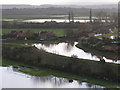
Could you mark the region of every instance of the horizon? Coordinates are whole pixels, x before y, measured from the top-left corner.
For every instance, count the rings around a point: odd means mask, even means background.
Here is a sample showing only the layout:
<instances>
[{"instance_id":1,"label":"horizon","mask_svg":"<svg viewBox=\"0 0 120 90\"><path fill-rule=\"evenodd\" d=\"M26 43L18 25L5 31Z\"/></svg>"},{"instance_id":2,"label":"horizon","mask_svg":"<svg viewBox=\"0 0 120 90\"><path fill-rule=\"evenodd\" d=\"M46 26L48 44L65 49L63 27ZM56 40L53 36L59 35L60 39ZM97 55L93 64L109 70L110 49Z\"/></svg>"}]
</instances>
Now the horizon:
<instances>
[{"instance_id":1,"label":"horizon","mask_svg":"<svg viewBox=\"0 0 120 90\"><path fill-rule=\"evenodd\" d=\"M111 0L105 0L107 1L101 0L95 0L97 1L91 0L91 3L90 0L80 0L82 1L77 0L71 1L73 0L65 0L67 1L61 0L60 1L54 0L48 0L44 1L38 0L34 1L36 0L19 0L21 1L17 0L11 0L13 1L9 0L5 1L7 0L1 0L0 4L3 5L99 5L114 4L118 4L119 0L113 0L115 1Z\"/></svg>"},{"instance_id":2,"label":"horizon","mask_svg":"<svg viewBox=\"0 0 120 90\"><path fill-rule=\"evenodd\" d=\"M0 5L25 5L36 6L49 5L57 5L61 6L59 5L63 6L61 5L71 6L69 5L78 6L90 6L103 5L108 5L119 4L117 3L102 3L90 4L43 4L39 5L29 4L1 4L0 2Z\"/></svg>"}]
</instances>

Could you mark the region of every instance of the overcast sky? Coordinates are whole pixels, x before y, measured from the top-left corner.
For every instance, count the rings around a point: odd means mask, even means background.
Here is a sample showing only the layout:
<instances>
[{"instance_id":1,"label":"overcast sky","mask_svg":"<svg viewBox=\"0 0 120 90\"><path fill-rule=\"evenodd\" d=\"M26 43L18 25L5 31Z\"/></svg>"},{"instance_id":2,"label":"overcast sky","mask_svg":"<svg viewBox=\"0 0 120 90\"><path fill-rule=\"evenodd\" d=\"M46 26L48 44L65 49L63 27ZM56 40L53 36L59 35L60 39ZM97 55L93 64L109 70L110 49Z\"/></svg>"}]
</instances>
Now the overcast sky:
<instances>
[{"instance_id":1,"label":"overcast sky","mask_svg":"<svg viewBox=\"0 0 120 90\"><path fill-rule=\"evenodd\" d=\"M56 5L65 4L71 4L74 5L72 4L77 5L85 4L83 5L88 4L106 4L113 3L117 3L120 1L118 0L0 0L0 4L25 4L36 5L49 4L58 4Z\"/></svg>"}]
</instances>

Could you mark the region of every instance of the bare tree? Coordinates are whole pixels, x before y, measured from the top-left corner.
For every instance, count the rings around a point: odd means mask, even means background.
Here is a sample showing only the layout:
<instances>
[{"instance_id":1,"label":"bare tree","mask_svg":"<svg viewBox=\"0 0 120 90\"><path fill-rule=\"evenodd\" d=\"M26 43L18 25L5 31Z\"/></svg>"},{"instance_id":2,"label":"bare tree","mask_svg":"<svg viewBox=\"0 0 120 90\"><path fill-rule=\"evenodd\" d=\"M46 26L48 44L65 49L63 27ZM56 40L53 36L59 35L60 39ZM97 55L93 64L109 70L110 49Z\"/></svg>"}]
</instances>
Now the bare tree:
<instances>
[{"instance_id":1,"label":"bare tree","mask_svg":"<svg viewBox=\"0 0 120 90\"><path fill-rule=\"evenodd\" d=\"M87 36L89 32L93 31L92 30L92 26L89 24L85 23L81 23L79 26L78 30L78 34L81 36Z\"/></svg>"},{"instance_id":2,"label":"bare tree","mask_svg":"<svg viewBox=\"0 0 120 90\"><path fill-rule=\"evenodd\" d=\"M70 23L71 21L74 22L74 13L71 11L69 11L68 18Z\"/></svg>"},{"instance_id":3,"label":"bare tree","mask_svg":"<svg viewBox=\"0 0 120 90\"><path fill-rule=\"evenodd\" d=\"M27 30L25 34L26 37L29 38L33 37L33 33L34 35L33 30Z\"/></svg>"},{"instance_id":4,"label":"bare tree","mask_svg":"<svg viewBox=\"0 0 120 90\"><path fill-rule=\"evenodd\" d=\"M101 11L96 13L97 21L99 22L103 22L103 20L106 22L108 22L108 15L106 11Z\"/></svg>"},{"instance_id":5,"label":"bare tree","mask_svg":"<svg viewBox=\"0 0 120 90\"><path fill-rule=\"evenodd\" d=\"M111 23L118 23L118 13L112 13L112 16L111 14L110 19Z\"/></svg>"}]
</instances>

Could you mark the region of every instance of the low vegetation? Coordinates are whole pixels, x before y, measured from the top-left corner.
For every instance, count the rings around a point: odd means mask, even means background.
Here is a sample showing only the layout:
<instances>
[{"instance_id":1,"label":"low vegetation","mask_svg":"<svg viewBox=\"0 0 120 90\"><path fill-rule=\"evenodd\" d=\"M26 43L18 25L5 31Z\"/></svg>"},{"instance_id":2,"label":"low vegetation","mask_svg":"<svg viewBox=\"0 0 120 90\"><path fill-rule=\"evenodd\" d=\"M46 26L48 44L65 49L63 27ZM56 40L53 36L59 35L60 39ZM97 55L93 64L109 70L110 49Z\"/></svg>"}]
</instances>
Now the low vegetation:
<instances>
[{"instance_id":1,"label":"low vegetation","mask_svg":"<svg viewBox=\"0 0 120 90\"><path fill-rule=\"evenodd\" d=\"M34 40L5 40L1 42L6 43L21 44L27 44L30 45L28 44L39 43L59 43L61 41L46 41Z\"/></svg>"}]
</instances>

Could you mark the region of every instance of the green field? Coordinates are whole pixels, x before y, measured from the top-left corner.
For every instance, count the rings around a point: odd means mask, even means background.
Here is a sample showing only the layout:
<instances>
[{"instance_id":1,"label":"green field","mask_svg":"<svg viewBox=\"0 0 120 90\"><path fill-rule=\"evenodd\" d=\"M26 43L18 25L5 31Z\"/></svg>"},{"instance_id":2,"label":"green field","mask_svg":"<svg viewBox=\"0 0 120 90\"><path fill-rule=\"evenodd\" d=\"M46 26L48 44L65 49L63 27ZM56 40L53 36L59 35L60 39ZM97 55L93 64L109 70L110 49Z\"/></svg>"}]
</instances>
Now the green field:
<instances>
[{"instance_id":1,"label":"green field","mask_svg":"<svg viewBox=\"0 0 120 90\"><path fill-rule=\"evenodd\" d=\"M33 30L35 34L36 33L43 31L48 31L53 32L57 35L55 36L64 36L65 34L65 29L27 29L23 28L25 29L2 29L2 35L9 33L12 31L25 31L26 32L28 30Z\"/></svg>"}]
</instances>

